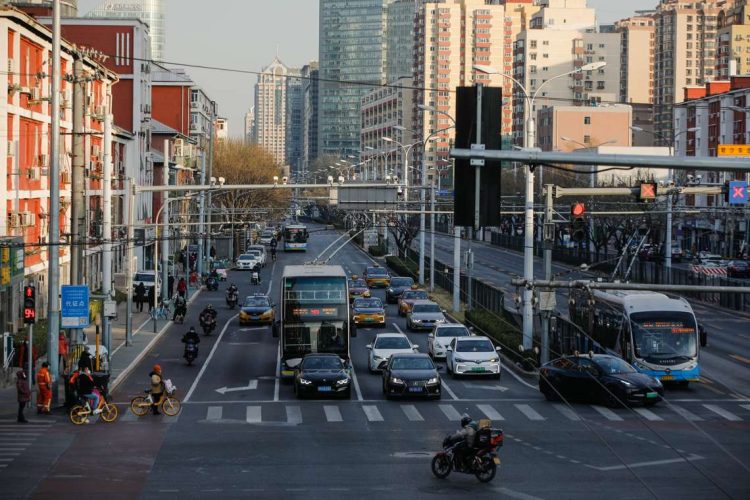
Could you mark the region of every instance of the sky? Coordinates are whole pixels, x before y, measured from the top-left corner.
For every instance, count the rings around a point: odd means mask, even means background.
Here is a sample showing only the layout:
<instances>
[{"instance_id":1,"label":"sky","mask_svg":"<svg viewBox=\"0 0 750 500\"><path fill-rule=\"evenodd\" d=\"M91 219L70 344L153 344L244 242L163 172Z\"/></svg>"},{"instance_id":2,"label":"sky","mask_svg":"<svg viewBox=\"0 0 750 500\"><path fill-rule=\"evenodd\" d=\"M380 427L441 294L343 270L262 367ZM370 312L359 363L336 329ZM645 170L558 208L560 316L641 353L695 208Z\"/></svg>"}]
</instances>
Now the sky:
<instances>
[{"instance_id":1,"label":"sky","mask_svg":"<svg viewBox=\"0 0 750 500\"><path fill-rule=\"evenodd\" d=\"M191 64L254 71L261 71L277 54L283 63L290 67L300 67L312 60L317 60L318 44L318 0L174 0L166 0L166 60L183 65ZM252 105L254 85L258 78L253 75L186 67L186 71L218 104L219 114L229 119L229 134L235 137L241 136L244 125L244 115ZM587 5L597 9L599 22L605 24L630 15L635 11L654 8L659 0L589 0ZM102 0L78 0L79 14L83 15L104 1Z\"/></svg>"}]
</instances>

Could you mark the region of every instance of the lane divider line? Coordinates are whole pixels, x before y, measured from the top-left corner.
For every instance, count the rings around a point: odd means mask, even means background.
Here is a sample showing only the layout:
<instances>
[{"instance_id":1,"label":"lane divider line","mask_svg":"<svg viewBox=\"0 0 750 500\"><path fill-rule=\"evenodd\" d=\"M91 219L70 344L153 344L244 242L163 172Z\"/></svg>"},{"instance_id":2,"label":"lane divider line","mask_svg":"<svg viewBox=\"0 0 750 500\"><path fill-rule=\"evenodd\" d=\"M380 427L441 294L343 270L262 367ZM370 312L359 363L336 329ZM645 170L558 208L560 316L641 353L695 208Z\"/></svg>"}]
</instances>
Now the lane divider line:
<instances>
[{"instance_id":1,"label":"lane divider line","mask_svg":"<svg viewBox=\"0 0 750 500\"><path fill-rule=\"evenodd\" d=\"M188 402L204 373L216 351L231 322L238 317L237 313L227 320L211 350L189 390L183 401Z\"/></svg>"}]
</instances>

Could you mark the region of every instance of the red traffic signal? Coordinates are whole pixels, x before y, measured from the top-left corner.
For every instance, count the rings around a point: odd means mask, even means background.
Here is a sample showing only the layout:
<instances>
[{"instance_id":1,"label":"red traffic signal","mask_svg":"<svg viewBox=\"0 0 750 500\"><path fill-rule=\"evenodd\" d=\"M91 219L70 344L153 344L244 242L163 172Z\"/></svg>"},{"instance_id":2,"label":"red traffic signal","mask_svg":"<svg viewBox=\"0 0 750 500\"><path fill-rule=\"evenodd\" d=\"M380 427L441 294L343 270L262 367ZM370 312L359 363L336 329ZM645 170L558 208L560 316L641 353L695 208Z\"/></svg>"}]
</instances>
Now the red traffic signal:
<instances>
[{"instance_id":1,"label":"red traffic signal","mask_svg":"<svg viewBox=\"0 0 750 500\"><path fill-rule=\"evenodd\" d=\"M582 217L584 216L586 211L585 207L585 203L577 202L571 205L571 216L574 217Z\"/></svg>"},{"instance_id":2,"label":"red traffic signal","mask_svg":"<svg viewBox=\"0 0 750 500\"><path fill-rule=\"evenodd\" d=\"M28 285L24 287L23 315L23 320L25 324L34 324L36 318L35 295L35 287Z\"/></svg>"},{"instance_id":3,"label":"red traffic signal","mask_svg":"<svg viewBox=\"0 0 750 500\"><path fill-rule=\"evenodd\" d=\"M652 182L644 182L640 183L639 196L640 201L655 200L657 195L657 184Z\"/></svg>"}]
</instances>

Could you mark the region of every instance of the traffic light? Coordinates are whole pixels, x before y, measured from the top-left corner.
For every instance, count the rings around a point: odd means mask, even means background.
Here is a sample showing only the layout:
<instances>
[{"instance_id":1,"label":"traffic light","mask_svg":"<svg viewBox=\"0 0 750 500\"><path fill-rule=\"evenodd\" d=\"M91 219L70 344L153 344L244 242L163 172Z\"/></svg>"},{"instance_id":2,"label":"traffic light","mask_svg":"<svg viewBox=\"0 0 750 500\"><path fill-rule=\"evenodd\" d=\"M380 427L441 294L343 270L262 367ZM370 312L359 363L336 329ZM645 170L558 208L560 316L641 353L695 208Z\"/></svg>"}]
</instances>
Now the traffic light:
<instances>
[{"instance_id":1,"label":"traffic light","mask_svg":"<svg viewBox=\"0 0 750 500\"><path fill-rule=\"evenodd\" d=\"M36 317L35 294L35 287L30 285L24 286L23 318L24 324L34 324Z\"/></svg>"},{"instance_id":2,"label":"traffic light","mask_svg":"<svg viewBox=\"0 0 750 500\"><path fill-rule=\"evenodd\" d=\"M585 203L577 202L571 205L571 240L577 243L584 241L586 237L586 230L585 211L586 213Z\"/></svg>"}]
</instances>

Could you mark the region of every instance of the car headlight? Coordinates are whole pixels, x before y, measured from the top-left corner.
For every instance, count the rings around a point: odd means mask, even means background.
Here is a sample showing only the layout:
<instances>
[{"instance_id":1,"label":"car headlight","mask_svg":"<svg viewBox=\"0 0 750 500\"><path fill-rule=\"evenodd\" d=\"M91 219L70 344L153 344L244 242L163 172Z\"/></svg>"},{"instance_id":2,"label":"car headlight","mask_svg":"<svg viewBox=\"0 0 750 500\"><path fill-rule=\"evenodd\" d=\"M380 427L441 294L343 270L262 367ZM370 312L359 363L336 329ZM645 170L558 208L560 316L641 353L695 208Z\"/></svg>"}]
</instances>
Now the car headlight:
<instances>
[{"instance_id":1,"label":"car headlight","mask_svg":"<svg viewBox=\"0 0 750 500\"><path fill-rule=\"evenodd\" d=\"M336 384L340 386L341 385L345 385L349 383L349 379L347 378L343 379L341 379L336 382Z\"/></svg>"},{"instance_id":2,"label":"car headlight","mask_svg":"<svg viewBox=\"0 0 750 500\"><path fill-rule=\"evenodd\" d=\"M487 361L490 363L496 363L500 361L499 358L495 357L497 358L493 358Z\"/></svg>"},{"instance_id":3,"label":"car headlight","mask_svg":"<svg viewBox=\"0 0 750 500\"><path fill-rule=\"evenodd\" d=\"M262 315L262 317L270 317L272 314L272 310L266 310Z\"/></svg>"},{"instance_id":4,"label":"car headlight","mask_svg":"<svg viewBox=\"0 0 750 500\"><path fill-rule=\"evenodd\" d=\"M434 385L439 383L439 381L437 377L432 377L434 378L430 378L427 382L428 385Z\"/></svg>"},{"instance_id":5,"label":"car headlight","mask_svg":"<svg viewBox=\"0 0 750 500\"><path fill-rule=\"evenodd\" d=\"M365 292L362 295L365 297L370 297L371 295L369 291Z\"/></svg>"},{"instance_id":6,"label":"car headlight","mask_svg":"<svg viewBox=\"0 0 750 500\"><path fill-rule=\"evenodd\" d=\"M437 319L436 318L435 323L444 323L446 322L445 318L440 318L442 319Z\"/></svg>"},{"instance_id":7,"label":"car headlight","mask_svg":"<svg viewBox=\"0 0 750 500\"><path fill-rule=\"evenodd\" d=\"M454 358L454 361L457 363L464 363L469 361L461 358Z\"/></svg>"},{"instance_id":8,"label":"car headlight","mask_svg":"<svg viewBox=\"0 0 750 500\"><path fill-rule=\"evenodd\" d=\"M656 377L652 377L655 386L660 387L663 385L661 381Z\"/></svg>"},{"instance_id":9,"label":"car headlight","mask_svg":"<svg viewBox=\"0 0 750 500\"><path fill-rule=\"evenodd\" d=\"M300 378L299 381L300 384L305 385L309 385L313 383L309 380L302 378Z\"/></svg>"},{"instance_id":10,"label":"car headlight","mask_svg":"<svg viewBox=\"0 0 750 500\"><path fill-rule=\"evenodd\" d=\"M422 321L423 320L419 319L412 318L412 323L421 323Z\"/></svg>"},{"instance_id":11,"label":"car headlight","mask_svg":"<svg viewBox=\"0 0 750 500\"><path fill-rule=\"evenodd\" d=\"M395 377L391 377L390 382L394 384L398 384L402 385L405 383L399 378Z\"/></svg>"},{"instance_id":12,"label":"car headlight","mask_svg":"<svg viewBox=\"0 0 750 500\"><path fill-rule=\"evenodd\" d=\"M633 384L626 380L620 379L619 380L620 382L627 387L633 387Z\"/></svg>"},{"instance_id":13,"label":"car headlight","mask_svg":"<svg viewBox=\"0 0 750 500\"><path fill-rule=\"evenodd\" d=\"M692 370L696 368L697 364L695 363L691 363L685 367L685 370Z\"/></svg>"},{"instance_id":14,"label":"car headlight","mask_svg":"<svg viewBox=\"0 0 750 500\"><path fill-rule=\"evenodd\" d=\"M381 361L385 359L385 358L380 356L374 355L373 359L376 361Z\"/></svg>"},{"instance_id":15,"label":"car headlight","mask_svg":"<svg viewBox=\"0 0 750 500\"><path fill-rule=\"evenodd\" d=\"M391 288L387 288L386 292L389 293L393 293L393 289Z\"/></svg>"}]
</instances>

